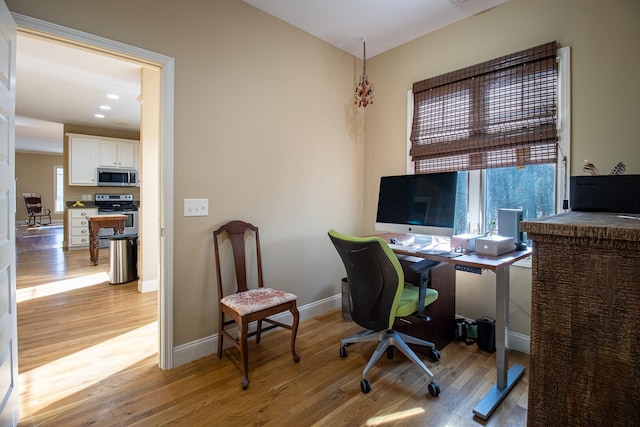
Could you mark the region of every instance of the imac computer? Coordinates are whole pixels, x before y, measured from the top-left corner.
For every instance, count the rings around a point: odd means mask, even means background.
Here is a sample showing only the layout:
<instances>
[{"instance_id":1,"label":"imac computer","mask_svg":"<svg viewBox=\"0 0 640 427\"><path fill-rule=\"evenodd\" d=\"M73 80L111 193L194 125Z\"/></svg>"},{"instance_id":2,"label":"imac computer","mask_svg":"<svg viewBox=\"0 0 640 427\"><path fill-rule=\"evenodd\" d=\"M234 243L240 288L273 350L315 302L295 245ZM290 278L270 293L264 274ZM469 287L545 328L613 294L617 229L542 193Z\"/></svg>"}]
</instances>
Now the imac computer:
<instances>
[{"instance_id":1,"label":"imac computer","mask_svg":"<svg viewBox=\"0 0 640 427\"><path fill-rule=\"evenodd\" d=\"M393 176L382 177L380 183L376 222L375 226L376 230L394 233L413 234L428 236L452 237L455 219L455 206L457 190L457 172L444 172L442 173Z\"/></svg>"}]
</instances>

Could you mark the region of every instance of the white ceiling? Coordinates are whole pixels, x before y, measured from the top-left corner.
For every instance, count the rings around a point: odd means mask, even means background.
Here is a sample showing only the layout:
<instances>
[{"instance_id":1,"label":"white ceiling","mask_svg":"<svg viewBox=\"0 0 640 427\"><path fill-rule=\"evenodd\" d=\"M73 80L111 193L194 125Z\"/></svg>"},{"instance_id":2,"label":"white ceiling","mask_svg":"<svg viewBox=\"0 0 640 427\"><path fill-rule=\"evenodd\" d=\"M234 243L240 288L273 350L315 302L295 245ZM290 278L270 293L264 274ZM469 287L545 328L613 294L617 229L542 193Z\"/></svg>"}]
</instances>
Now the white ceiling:
<instances>
[{"instance_id":1,"label":"white ceiling","mask_svg":"<svg viewBox=\"0 0 640 427\"><path fill-rule=\"evenodd\" d=\"M62 123L138 131L140 118L140 74L141 66L99 53L25 35L19 35L17 43L16 82L16 151L62 153ZM366 41L367 59L407 42L508 1L504 0L244 0L244 1L357 57L362 58L362 40ZM107 93L116 93L121 96L117 102L106 99ZM100 111L101 104L111 106L111 111ZM94 113L103 113L106 118L96 119Z\"/></svg>"},{"instance_id":2,"label":"white ceiling","mask_svg":"<svg viewBox=\"0 0 640 427\"><path fill-rule=\"evenodd\" d=\"M366 41L367 59L434 31L504 3L509 0L243 0L248 3L349 53L361 59L363 55L362 40Z\"/></svg>"},{"instance_id":3,"label":"white ceiling","mask_svg":"<svg viewBox=\"0 0 640 427\"><path fill-rule=\"evenodd\" d=\"M63 123L137 131L140 123L140 80L141 66L99 53L26 35L19 34L17 41L16 76L16 151L62 153ZM105 96L111 93L119 95L121 99L111 100ZM102 119L94 117L97 112L106 115ZM110 106L111 110L101 110L99 106Z\"/></svg>"}]
</instances>

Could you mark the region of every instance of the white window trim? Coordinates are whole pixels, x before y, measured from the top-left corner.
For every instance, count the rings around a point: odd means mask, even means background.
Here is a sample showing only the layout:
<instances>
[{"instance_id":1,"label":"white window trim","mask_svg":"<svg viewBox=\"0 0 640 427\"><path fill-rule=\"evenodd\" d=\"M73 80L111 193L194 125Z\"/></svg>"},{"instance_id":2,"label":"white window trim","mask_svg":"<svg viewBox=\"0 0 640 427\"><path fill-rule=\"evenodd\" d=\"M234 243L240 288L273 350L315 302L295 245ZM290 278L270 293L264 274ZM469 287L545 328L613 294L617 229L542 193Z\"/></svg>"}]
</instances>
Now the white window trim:
<instances>
[{"instance_id":1,"label":"white window trim","mask_svg":"<svg viewBox=\"0 0 640 427\"><path fill-rule=\"evenodd\" d=\"M558 131L558 156L556 178L556 213L563 212L563 200L568 200L569 178L571 127L570 121L571 117L571 93L570 46L557 49L558 79L557 127ZM471 170L467 173L469 177L469 206L475 207L468 212L469 232L485 229L482 223L483 198L479 196L483 194L484 176L479 170ZM410 88L407 92L407 123L406 166L407 174L414 174L414 163L410 155L411 143L410 139L413 119L413 93ZM515 262L514 265L531 269L531 257Z\"/></svg>"},{"instance_id":2,"label":"white window trim","mask_svg":"<svg viewBox=\"0 0 640 427\"><path fill-rule=\"evenodd\" d=\"M556 198L556 213L563 212L563 201L568 199L568 193L570 177L569 168L570 163L571 119L571 75L570 46L559 48L557 53L558 71L558 115L557 119L558 135L558 145L559 151L557 167Z\"/></svg>"},{"instance_id":3,"label":"white window trim","mask_svg":"<svg viewBox=\"0 0 640 427\"><path fill-rule=\"evenodd\" d=\"M65 211L60 211L56 209L57 205L56 200L57 202L57 172L58 168L63 169L64 174L64 170L63 166L59 165L54 165L53 168L53 173L54 179L53 186L54 204L53 208L54 208L53 214L63 214L64 212ZM63 208L64 210L64 199L62 202Z\"/></svg>"}]
</instances>

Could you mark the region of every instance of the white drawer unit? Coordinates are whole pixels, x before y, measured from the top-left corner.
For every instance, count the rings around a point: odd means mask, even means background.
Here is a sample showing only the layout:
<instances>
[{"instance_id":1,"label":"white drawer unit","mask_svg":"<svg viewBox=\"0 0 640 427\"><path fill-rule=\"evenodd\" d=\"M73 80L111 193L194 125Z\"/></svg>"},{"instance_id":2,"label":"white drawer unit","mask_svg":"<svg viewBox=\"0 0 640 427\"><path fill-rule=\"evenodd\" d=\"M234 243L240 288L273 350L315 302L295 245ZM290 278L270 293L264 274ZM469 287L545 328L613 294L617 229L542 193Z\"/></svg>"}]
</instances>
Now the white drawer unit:
<instances>
[{"instance_id":1,"label":"white drawer unit","mask_svg":"<svg viewBox=\"0 0 640 427\"><path fill-rule=\"evenodd\" d=\"M98 214L98 208L69 208L68 211L68 249L88 248L89 244L89 239L88 218Z\"/></svg>"}]
</instances>

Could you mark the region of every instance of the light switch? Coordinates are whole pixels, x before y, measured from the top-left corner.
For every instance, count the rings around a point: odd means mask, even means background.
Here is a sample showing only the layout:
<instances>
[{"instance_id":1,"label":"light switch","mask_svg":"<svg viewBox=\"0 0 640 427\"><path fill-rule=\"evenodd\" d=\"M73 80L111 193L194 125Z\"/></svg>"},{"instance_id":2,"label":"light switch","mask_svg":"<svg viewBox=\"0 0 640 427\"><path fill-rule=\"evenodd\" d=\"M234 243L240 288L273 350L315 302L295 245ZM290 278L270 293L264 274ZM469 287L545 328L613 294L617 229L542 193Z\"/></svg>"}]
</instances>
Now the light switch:
<instances>
[{"instance_id":1,"label":"light switch","mask_svg":"<svg viewBox=\"0 0 640 427\"><path fill-rule=\"evenodd\" d=\"M184 199L184 216L208 216L208 199Z\"/></svg>"}]
</instances>

